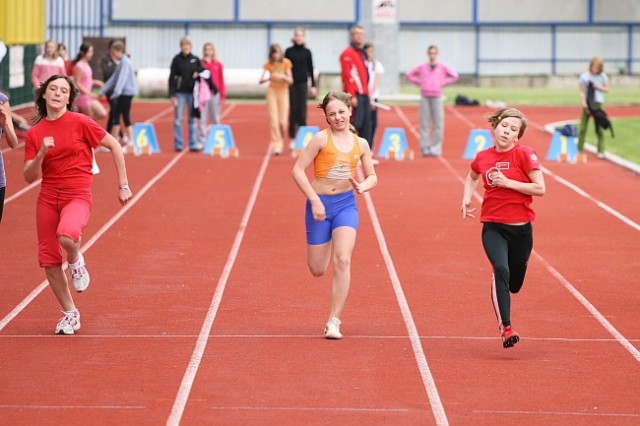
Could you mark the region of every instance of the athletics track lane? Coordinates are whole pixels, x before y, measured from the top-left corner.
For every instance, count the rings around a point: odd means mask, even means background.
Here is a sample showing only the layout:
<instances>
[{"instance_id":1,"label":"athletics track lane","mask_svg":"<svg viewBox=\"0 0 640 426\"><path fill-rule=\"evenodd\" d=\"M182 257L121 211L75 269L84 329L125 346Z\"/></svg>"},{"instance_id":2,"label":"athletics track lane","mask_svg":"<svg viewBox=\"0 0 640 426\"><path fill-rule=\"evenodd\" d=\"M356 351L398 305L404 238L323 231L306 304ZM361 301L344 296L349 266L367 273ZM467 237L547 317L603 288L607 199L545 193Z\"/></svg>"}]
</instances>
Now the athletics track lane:
<instances>
[{"instance_id":1,"label":"athletics track lane","mask_svg":"<svg viewBox=\"0 0 640 426\"><path fill-rule=\"evenodd\" d=\"M223 410L219 399L227 395L226 390L217 389L207 379L209 374L231 376L231 390L237 397L232 399L226 407L240 407L258 408L264 405L247 404L247 400L261 402L279 399L282 403L267 406L272 416L280 419L311 418L324 420L334 415L343 420L348 420L346 416L383 416L385 411L377 412L371 408L376 402L370 399L361 412L357 409L332 412L339 403L354 402L353 408L366 399L360 393L373 392L375 398L383 389L376 386L398 387L410 394L396 406L413 409L409 414L419 415L420 423L429 423L432 418L414 366L413 375L401 376L395 374L381 375L378 369L370 367L381 363L388 368L390 362L398 362L396 357L389 358L378 356L392 350L385 347L390 339L381 339L377 347L370 342L375 336L357 341L357 336L372 336L371 330L375 328L377 334L386 329L406 342L402 336L407 331L402 329L392 294L388 289L388 278L376 251L371 248L377 244L370 233L364 206L360 199L360 206L363 221L354 259L354 283L345 314L345 333L354 337L340 342L326 342L318 337L318 322L314 317L321 318L320 328L326 314L326 302L328 298L327 279L316 280L310 277L304 265L304 249L301 213L301 196L297 189L291 190L288 159L278 158L269 166L278 171L274 175L268 174L265 181L265 194L270 194L268 199L258 201L256 209L256 224L249 223L246 245L247 255L242 249L238 260L240 266L244 261L251 268L239 268L232 273L231 280L240 279L240 283L229 287L227 296L223 300L219 317L214 325L213 334L226 328L238 335L222 334L209 340L230 352L212 351L204 360L214 364L203 363L189 401L195 407L208 406L218 420L227 415L240 419L245 418L251 410L231 409ZM522 424L538 424L542 421L554 422L587 418L591 422L602 419L624 422L629 417L598 417L591 413L586 413L581 417L569 414L563 417L554 405L561 403L560 408L570 413L579 412L593 400L599 403L607 394L620 396L616 393L629 391L628 395L637 394L637 388L622 387L610 390L611 384L621 384L619 373L628 367L637 371L637 365L629 364L627 353L618 350L612 355L592 350L592 346L617 346L611 342L558 342L547 340L525 340L512 352L506 352L501 348L497 339L489 330L493 330L487 285L480 283L474 288L469 289L469 281L482 281L486 272L486 261L482 255L478 234L478 225L460 224L457 211L461 189L460 183L445 176L451 172L436 161L418 159L414 162L398 163L386 163L378 169L382 183L372 194L390 249L406 291L420 334L425 336L423 344L450 420L453 424L494 424L512 418ZM167 410L165 398L173 399L172 392L166 388L175 388L185 362L185 355L190 349L175 346L188 344L179 336L174 339L146 339L139 349L134 346L129 347L130 353L118 344L113 355L115 337L104 343L103 357L93 361L98 365L103 364L105 368L94 372L98 377L90 377L97 383L86 388L95 395L95 389L100 389L105 400L106 394L129 398L131 406L113 411L100 409L100 413L109 413L116 418L141 419L150 420L148 408L155 407L154 412ZM576 311L581 319L586 316L584 310L571 299L539 266L535 268L533 260L531 270L522 301L530 306L517 306L517 312L532 312L531 317L518 319L529 334L540 322L540 317L551 316L542 322L546 325L543 331L556 330L555 320L574 321ZM331 349L325 356L336 356L331 365L338 365L341 373L337 378L346 382L347 388L339 388L338 394L317 392L315 401L320 403L306 407L296 403L312 395L298 395L309 391L306 386L313 385L320 390L330 390L323 380L321 365L309 371L308 366L314 358L305 363L303 358L318 355L314 352L308 353L309 346L301 343L297 346L269 344L272 340L297 340L314 342L319 351L327 350L328 344L337 344L339 349ZM187 300L176 300L171 303L159 299L161 307L151 307L150 315L155 322L145 324L147 305L137 320L136 326L151 331L168 328L175 321L182 332L197 333L197 322L191 317L189 322L174 308L190 302L203 308L211 297L198 291L191 293L185 291L182 296ZM114 300L107 305L103 302L114 295L112 289L99 289L102 302L88 310L96 312L87 327L107 327L100 319L115 316L115 325L137 329L108 308L119 303L140 306L129 300ZM268 334L272 329L279 333L275 336L258 339L263 350L256 362L258 366L243 358L251 355L256 344L251 335L247 336L241 325L246 318L236 314L256 310L261 321L252 321L260 334ZM250 387L241 392L240 384L248 384L230 371L214 371L221 363L232 364L245 361L252 376L257 382L249 383ZM147 236L155 238L157 234L150 232L163 224L171 223L178 226L168 227L171 232L185 231L187 225L170 219L178 217L182 213L175 208L170 215L147 229ZM156 217L158 206L166 207L166 192L154 194L153 205L138 213L136 221L140 222L141 218ZM615 365L609 378L603 378L585 373L594 366L587 362L593 359L599 362L609 362ZM564 398L559 401L549 401L549 389L555 389L558 395L567 395L567 391L556 383L559 373L564 381L573 385L571 402ZM511 398L512 406L521 410L511 413L499 412L505 408L499 400L502 394L512 395L525 392L527 399ZM194 410L188 404L185 416L185 425L200 418L211 418L208 411ZM296 240L292 245L297 257L288 262L277 261L277 254L291 250L289 242L292 238ZM300 279L313 286L317 283L316 293L311 293L308 286L298 291L303 294L289 294ZM265 282L272 275L282 275L283 280L268 281L275 287L249 287L248 282ZM189 174L200 163L193 163L175 175L181 178L181 183L190 182ZM612 405L615 400L609 400L600 407L618 409L620 413L633 412L633 406ZM388 410L386 416L393 423L408 413L402 410ZM199 245L208 247L213 241L206 241L197 239L188 253L198 256ZM267 266L260 270L253 258L275 260L276 267ZM162 313L162 306L174 306L172 320L168 325ZM172 192L186 191L184 184L163 181ZM588 336L600 328L587 318L583 326ZM274 242L271 258L261 240L265 236ZM133 254L144 252L145 239L136 239L135 244L140 244L131 250ZM377 351L366 358L368 351L354 351L359 344L363 347L374 346ZM411 224L400 211L428 212L423 215L413 215ZM294 222L279 223L274 212L280 211L284 217L291 217ZM133 370L138 383L132 384L129 380L119 381L118 377L132 374ZM45 328L50 325L44 322L48 315L36 312L27 316L39 317ZM548 290L539 294L537 288L530 283L539 280ZM367 389L353 389L353 380L370 385ZM287 224L291 229L287 235L281 236L278 229ZM110 386L118 385L118 392L108 388L102 389L98 384L107 382ZM56 346L64 340L53 337L46 342ZM171 274L177 274L176 263L166 265ZM442 208L453 200L453 214ZM404 355L403 364L412 365L412 356ZM220 250L217 268L224 260L225 250ZM363 288L355 283L362 278L366 278L367 287ZM536 249L539 243L541 231L539 225L536 230ZM102 244L116 246L108 236L109 242L95 244L96 251ZM294 265L295 270L290 272L280 270L290 264ZM506 362L516 366L505 373L504 366ZM556 318L563 308L567 313L567 318ZM180 194L179 201L189 202L190 197ZM345 364L345 359L358 362L355 366ZM132 229L126 229L130 236L138 227L130 225ZM202 193L203 189L198 184L193 193ZM532 364L537 368L539 375L529 370ZM460 169L465 171L469 164L461 162ZM372 269L371 258L377 259L376 268ZM158 276L163 276L159 266L155 268ZM295 338L291 338L288 331L292 327ZM132 361L126 365L126 355L130 355ZM234 174L235 166L224 171ZM312 410L319 407L328 407L329 410ZM303 298L311 302L306 305L300 302ZM464 277L455 277L464 269ZM219 224L216 229L224 229L225 224ZM239 297L229 297L237 290ZM545 407L549 413L545 414L539 407ZM280 205L289 207L283 211L279 210ZM194 338L187 336L185 340L193 342ZM574 369L566 366L574 361ZM117 226L126 226L127 219ZM259 221L268 225L259 228ZM540 314L540 305L547 310ZM128 346L132 339L123 339ZM146 392L146 399L140 395L141 391ZM243 187L251 184L249 177ZM227 166L229 162L220 162L221 166ZM117 372L109 376L115 366ZM601 388L594 388L596 380ZM114 247L104 252L113 253ZM455 148L456 142L451 142L451 148ZM236 174L227 183L238 178ZM446 287L437 285L446 281ZM246 374L246 370L240 369L240 374ZM459 296L450 301L452 294ZM285 190L290 196L283 194L280 190ZM325 281L324 285L312 281ZM161 368L158 373L153 364ZM143 275L148 275L150 271L144 270ZM230 241L231 235L226 235L226 240ZM167 341L172 345L167 351ZM78 409L68 409L77 414ZM415 238L424 234L427 238ZM94 340L88 334L85 339ZM58 348L66 352L70 348ZM294 364L282 364L284 360ZM448 117L447 124L454 120ZM461 268L461 259L466 262ZM175 292L171 292L171 297L176 297ZM523 383L528 385L523 392ZM45 303L46 307L51 307L51 303ZM426 187L425 182L434 184ZM541 200L535 200L538 207ZM83 333L89 332L83 326ZM267 192L268 187L276 188ZM296 219L299 229L295 229ZM160 375L157 379L150 375ZM79 411L92 411L86 408ZM593 207L585 206L587 211ZM383 405L388 408L394 404ZM567 192L564 197L572 196ZM272 371L276 377L270 377ZM305 375L311 380L305 381ZM529 407L534 409L527 413ZM268 368L259 369L263 365ZM49 414L49 410L41 409ZM271 223L278 226L270 227Z\"/></svg>"}]
</instances>

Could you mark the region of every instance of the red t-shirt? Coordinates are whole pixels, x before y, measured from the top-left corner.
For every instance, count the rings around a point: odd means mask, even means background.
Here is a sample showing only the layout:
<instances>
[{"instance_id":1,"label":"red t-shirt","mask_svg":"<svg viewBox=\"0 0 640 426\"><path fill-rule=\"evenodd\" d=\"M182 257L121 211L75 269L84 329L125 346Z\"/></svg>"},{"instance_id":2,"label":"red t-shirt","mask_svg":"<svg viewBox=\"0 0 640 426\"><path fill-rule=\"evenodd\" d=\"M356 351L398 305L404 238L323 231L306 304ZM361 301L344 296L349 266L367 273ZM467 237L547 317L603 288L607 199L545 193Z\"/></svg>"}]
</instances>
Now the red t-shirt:
<instances>
[{"instance_id":1,"label":"red t-shirt","mask_svg":"<svg viewBox=\"0 0 640 426\"><path fill-rule=\"evenodd\" d=\"M42 168L42 186L60 188L90 188L92 183L92 166L93 154L91 148L96 148L107 132L86 115L69 111L66 111L61 117L52 121L43 119L28 131L25 140L25 161L34 159L41 147L43 139L49 136L53 137L55 146L50 148L43 159Z\"/></svg>"},{"instance_id":2,"label":"red t-shirt","mask_svg":"<svg viewBox=\"0 0 640 426\"><path fill-rule=\"evenodd\" d=\"M497 152L494 147L479 152L471 164L472 170L482 176L485 191L481 211L481 222L513 223L534 221L535 213L531 207L533 197L511 189L491 186L487 175L492 170L499 169L501 173L510 179L522 182L531 182L528 175L533 170L540 169L535 151L530 147L516 144L513 149L506 152Z\"/></svg>"}]
</instances>

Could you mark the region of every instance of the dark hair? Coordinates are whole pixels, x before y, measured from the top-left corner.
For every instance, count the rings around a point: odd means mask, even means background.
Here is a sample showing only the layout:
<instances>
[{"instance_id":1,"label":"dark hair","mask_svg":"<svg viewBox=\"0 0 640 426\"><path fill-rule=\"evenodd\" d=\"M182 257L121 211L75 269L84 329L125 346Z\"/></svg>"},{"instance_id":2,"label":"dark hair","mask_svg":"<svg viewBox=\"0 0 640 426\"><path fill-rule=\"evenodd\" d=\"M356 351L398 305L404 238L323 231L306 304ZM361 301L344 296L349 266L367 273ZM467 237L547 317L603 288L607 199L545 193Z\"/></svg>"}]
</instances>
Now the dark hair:
<instances>
[{"instance_id":1,"label":"dark hair","mask_svg":"<svg viewBox=\"0 0 640 426\"><path fill-rule=\"evenodd\" d=\"M336 100L343 102L346 106L350 108L352 107L351 102L351 95L345 92L329 91L325 96L322 101L317 107L321 109L326 113L326 108L329 102Z\"/></svg>"},{"instance_id":2,"label":"dark hair","mask_svg":"<svg viewBox=\"0 0 640 426\"><path fill-rule=\"evenodd\" d=\"M528 123L527 119L523 113L517 109L507 107L509 108L503 108L496 111L485 116L486 121L490 123L493 129L495 129L503 119L510 117L516 118L520 120L521 126L519 131L518 138L521 138L525 131L527 127Z\"/></svg>"},{"instance_id":3,"label":"dark hair","mask_svg":"<svg viewBox=\"0 0 640 426\"><path fill-rule=\"evenodd\" d=\"M84 57L85 57L89 50L92 46L92 44L88 43L82 43L79 49L78 53L72 62L74 66L78 63L78 61Z\"/></svg>"},{"instance_id":4,"label":"dark hair","mask_svg":"<svg viewBox=\"0 0 640 426\"><path fill-rule=\"evenodd\" d=\"M41 84L39 88L34 89L34 104L36 114L33 119L33 124L36 124L42 120L47 115L46 102L43 96L47 89L49 84L54 80L63 79L67 81L70 87L69 100L67 106L67 110L71 111L75 111L74 103L78 93L77 87L72 79L66 75L58 74L54 74L48 78L45 82Z\"/></svg>"}]
</instances>

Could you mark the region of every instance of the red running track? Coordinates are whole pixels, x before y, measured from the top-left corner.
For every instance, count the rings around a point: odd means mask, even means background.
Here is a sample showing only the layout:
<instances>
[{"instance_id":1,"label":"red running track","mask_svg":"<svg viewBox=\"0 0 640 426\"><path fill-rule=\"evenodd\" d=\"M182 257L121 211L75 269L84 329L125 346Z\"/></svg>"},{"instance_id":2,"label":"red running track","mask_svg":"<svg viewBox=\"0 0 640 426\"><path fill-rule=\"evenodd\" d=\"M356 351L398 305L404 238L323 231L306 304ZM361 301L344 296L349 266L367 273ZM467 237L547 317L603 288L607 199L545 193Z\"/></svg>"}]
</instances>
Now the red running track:
<instances>
[{"instance_id":1,"label":"red running track","mask_svg":"<svg viewBox=\"0 0 640 426\"><path fill-rule=\"evenodd\" d=\"M489 297L490 268L480 245L480 223L460 220L459 204L469 161L462 158L469 129L483 126L484 108L447 108L444 157L400 162L384 161L378 166L379 186L359 199L361 226L353 262L352 289L343 318L343 341L327 341L320 337L328 310L331 277L311 278L305 263L303 197L290 178L291 157L268 157L266 106L229 103L224 113L240 149L240 158L223 159L172 151L172 114L165 103L136 103L134 121L152 120L160 139L161 155L126 157L135 202L122 210L117 203L114 172L107 154L97 154L102 171L94 181L94 209L84 237L85 256L93 278L88 292L75 296L84 322L76 336L53 336L59 309L37 265L34 211L37 188L28 190L21 177L23 149L4 153L9 181L4 221L0 226L3 271L0 283L0 419L2 424L276 424L631 425L640 423L640 308L638 285L640 201L636 195L639 176L590 155L587 166L544 162L548 194L536 200L535 249L523 291L513 299L513 321L523 339L514 349L502 349ZM544 123L577 117L576 108L522 108L532 123L524 140L543 158L551 136L541 131ZM405 127L411 149L417 152L417 108L404 106L380 112L381 127ZM309 109L309 125L325 126L319 111ZM614 114L640 115L638 109L622 108Z\"/></svg>"}]
</instances>

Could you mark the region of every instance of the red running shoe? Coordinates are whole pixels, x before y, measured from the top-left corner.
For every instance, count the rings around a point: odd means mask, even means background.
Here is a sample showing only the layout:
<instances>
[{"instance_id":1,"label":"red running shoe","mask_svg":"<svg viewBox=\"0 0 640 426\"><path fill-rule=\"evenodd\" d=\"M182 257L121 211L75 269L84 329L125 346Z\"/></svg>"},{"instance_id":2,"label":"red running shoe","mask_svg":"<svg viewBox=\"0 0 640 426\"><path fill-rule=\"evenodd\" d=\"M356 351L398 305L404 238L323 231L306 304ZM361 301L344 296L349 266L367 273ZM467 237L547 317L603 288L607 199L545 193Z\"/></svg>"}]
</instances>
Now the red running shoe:
<instances>
[{"instance_id":1,"label":"red running shoe","mask_svg":"<svg viewBox=\"0 0 640 426\"><path fill-rule=\"evenodd\" d=\"M509 348L514 346L520 339L519 334L510 326L501 326L501 335L503 346L503 348Z\"/></svg>"}]
</instances>

